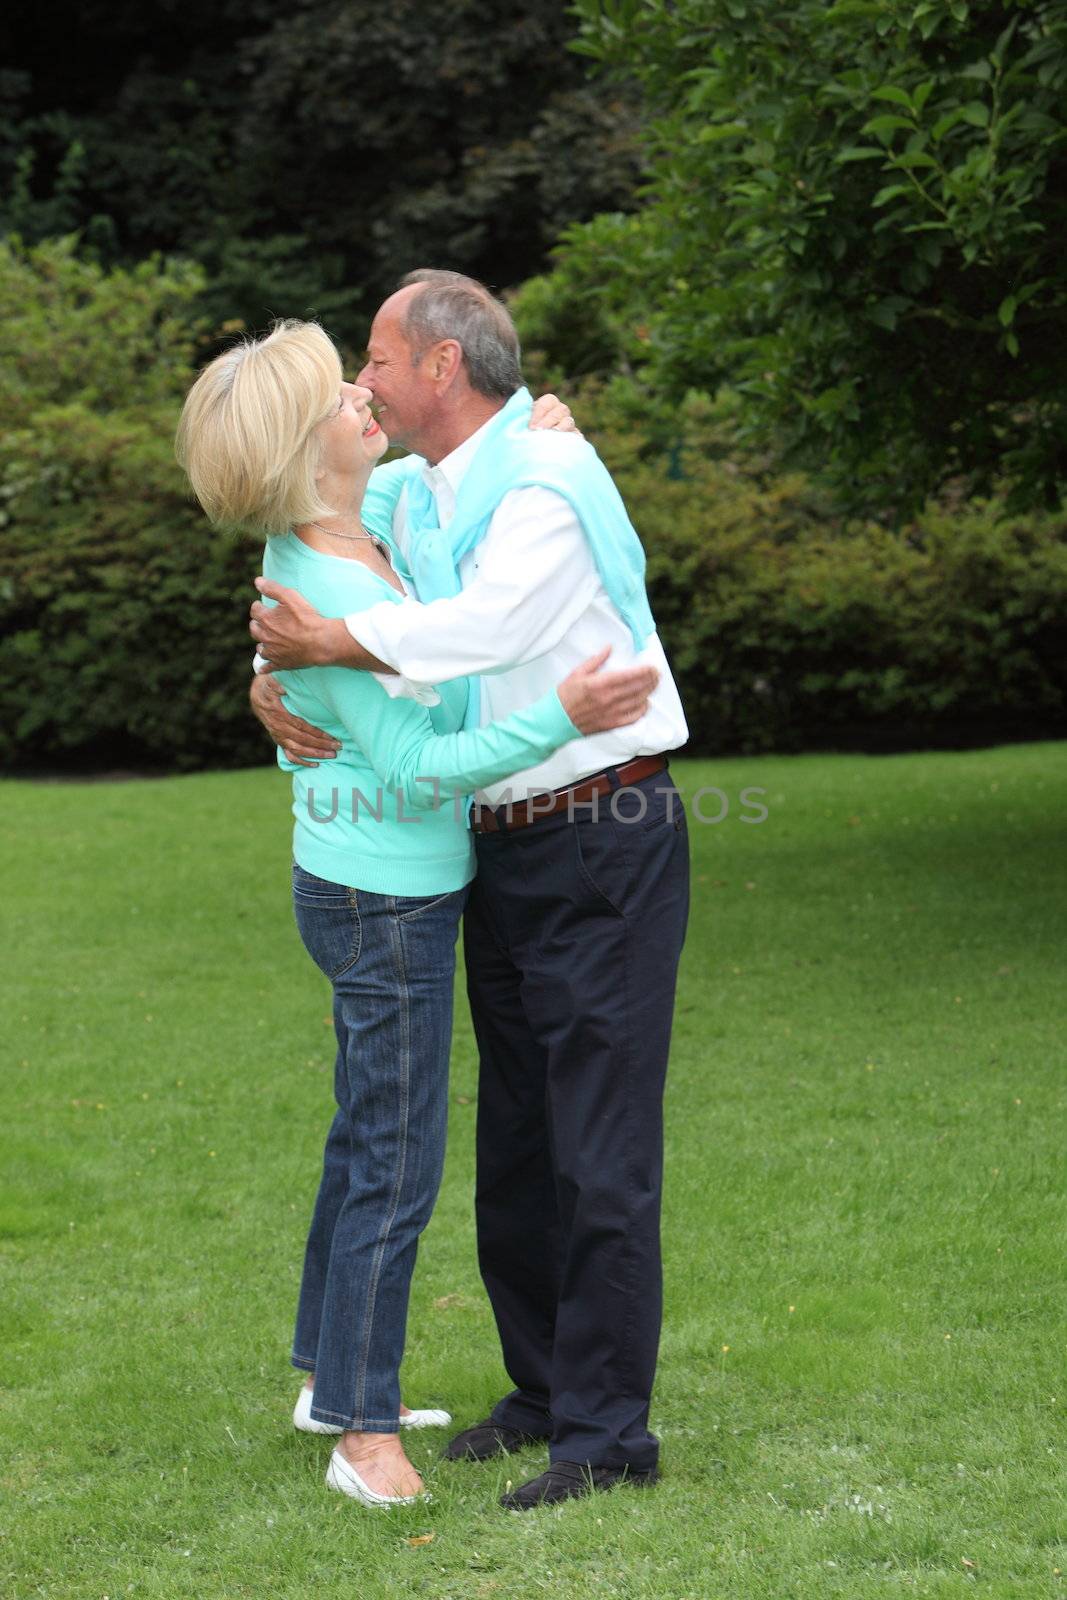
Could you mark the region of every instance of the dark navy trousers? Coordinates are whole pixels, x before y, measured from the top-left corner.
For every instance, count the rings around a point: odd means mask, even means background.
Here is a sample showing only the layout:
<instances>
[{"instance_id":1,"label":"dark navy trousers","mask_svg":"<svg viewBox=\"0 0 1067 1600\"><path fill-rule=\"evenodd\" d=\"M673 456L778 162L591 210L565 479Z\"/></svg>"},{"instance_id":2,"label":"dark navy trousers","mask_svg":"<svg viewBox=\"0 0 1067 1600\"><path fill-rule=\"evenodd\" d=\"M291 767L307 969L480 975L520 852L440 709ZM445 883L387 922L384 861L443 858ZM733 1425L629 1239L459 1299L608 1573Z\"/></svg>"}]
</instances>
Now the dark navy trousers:
<instances>
[{"instance_id":1,"label":"dark navy trousers","mask_svg":"<svg viewBox=\"0 0 1067 1600\"><path fill-rule=\"evenodd\" d=\"M683 802L665 771L601 798L595 820L586 806L511 831L477 834L478 867L464 922L468 991L480 1056L476 1202L479 1260L514 1390L494 1408L494 1420L550 1440L550 1459L645 1470L656 1465L658 1442L647 1426L661 1320L660 1204L662 1181L662 1103L678 963L688 913L688 844Z\"/></svg>"}]
</instances>

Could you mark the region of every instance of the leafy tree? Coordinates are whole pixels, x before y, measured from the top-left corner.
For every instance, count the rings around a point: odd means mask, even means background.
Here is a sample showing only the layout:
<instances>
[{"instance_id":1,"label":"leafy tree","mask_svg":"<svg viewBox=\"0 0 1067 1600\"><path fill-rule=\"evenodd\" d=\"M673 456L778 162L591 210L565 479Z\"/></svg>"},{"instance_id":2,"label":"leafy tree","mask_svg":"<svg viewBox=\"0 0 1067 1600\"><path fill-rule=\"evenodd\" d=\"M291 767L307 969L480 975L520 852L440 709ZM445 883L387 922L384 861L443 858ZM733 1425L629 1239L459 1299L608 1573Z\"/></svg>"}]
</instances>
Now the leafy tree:
<instances>
[{"instance_id":1,"label":"leafy tree","mask_svg":"<svg viewBox=\"0 0 1067 1600\"><path fill-rule=\"evenodd\" d=\"M0 74L0 225L30 241L78 230L103 264L136 261L156 250L192 257L207 269L207 315L262 325L272 314L319 315L351 343L364 339L367 313L403 270L429 261L473 272L499 285L513 284L538 268L562 226L604 208L628 205L638 170L634 93L586 82L588 66L566 48L575 26L555 0L533 0L519 9L500 0L459 0L444 8L403 0L384 8L365 0L220 0L135 4L130 0L55 0L47 31L27 5L15 9L9 58L18 68ZM94 70L83 72L73 40L91 50Z\"/></svg>"},{"instance_id":2,"label":"leafy tree","mask_svg":"<svg viewBox=\"0 0 1067 1600\"><path fill-rule=\"evenodd\" d=\"M856 505L907 512L954 474L983 490L998 476L1013 484L1016 503L1059 502L1067 482L1067 11L1060 0L662 0L576 0L584 52L636 76L647 99L652 177L644 212L568 232L559 287L565 299L597 304L605 277L615 274L613 319L622 352L676 392L730 380L744 394L751 423L763 436L828 471Z\"/></svg>"}]
</instances>

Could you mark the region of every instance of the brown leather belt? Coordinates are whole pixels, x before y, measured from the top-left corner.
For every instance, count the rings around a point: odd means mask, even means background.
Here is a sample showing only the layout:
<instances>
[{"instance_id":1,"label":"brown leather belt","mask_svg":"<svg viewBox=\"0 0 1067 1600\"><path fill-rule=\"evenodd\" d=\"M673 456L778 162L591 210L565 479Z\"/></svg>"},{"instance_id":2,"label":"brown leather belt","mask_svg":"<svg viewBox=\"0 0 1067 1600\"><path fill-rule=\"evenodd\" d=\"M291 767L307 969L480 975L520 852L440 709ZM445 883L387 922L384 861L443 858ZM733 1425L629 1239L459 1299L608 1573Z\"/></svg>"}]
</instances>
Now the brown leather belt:
<instances>
[{"instance_id":1,"label":"brown leather belt","mask_svg":"<svg viewBox=\"0 0 1067 1600\"><path fill-rule=\"evenodd\" d=\"M476 804L470 813L470 829L476 833L495 833L525 827L538 820L592 801L596 797L637 782L668 768L667 756L660 754L636 759L622 766L606 769L567 788L532 796L527 801L516 804L505 804L494 809Z\"/></svg>"}]
</instances>

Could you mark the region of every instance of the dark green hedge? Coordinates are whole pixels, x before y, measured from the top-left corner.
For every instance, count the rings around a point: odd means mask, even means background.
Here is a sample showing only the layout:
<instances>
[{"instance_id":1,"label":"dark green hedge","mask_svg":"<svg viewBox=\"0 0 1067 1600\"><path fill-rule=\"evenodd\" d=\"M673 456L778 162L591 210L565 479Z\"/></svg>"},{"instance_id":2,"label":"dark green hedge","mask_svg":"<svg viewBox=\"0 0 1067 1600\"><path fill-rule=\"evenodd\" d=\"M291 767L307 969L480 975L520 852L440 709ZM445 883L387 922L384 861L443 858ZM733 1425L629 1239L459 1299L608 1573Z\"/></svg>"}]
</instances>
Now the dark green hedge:
<instances>
[{"instance_id":1,"label":"dark green hedge","mask_svg":"<svg viewBox=\"0 0 1067 1600\"><path fill-rule=\"evenodd\" d=\"M151 261L132 271L104 274L61 242L25 251L16 244L0 245L0 315L6 328L0 387L0 759L6 767L147 765L189 769L205 765L245 765L269 758L269 747L246 708L251 649L246 623L260 546L214 535L190 496L172 455L178 405L195 369L199 331L189 311L200 288L199 275L172 264Z\"/></svg>"},{"instance_id":2,"label":"dark green hedge","mask_svg":"<svg viewBox=\"0 0 1067 1600\"><path fill-rule=\"evenodd\" d=\"M914 747L1062 736L1067 732L1067 547L1064 530L1022 518L1001 524L988 504L928 514L903 537L876 527L798 534L777 492L756 493L740 505L708 500L718 524L709 531L701 509L670 484L659 512L644 519L655 611L679 678L697 745L707 751Z\"/></svg>"},{"instance_id":3,"label":"dark green hedge","mask_svg":"<svg viewBox=\"0 0 1067 1600\"><path fill-rule=\"evenodd\" d=\"M677 412L657 410L632 383L588 384L574 396L575 409L612 467L648 549L652 601L689 713L693 753L919 745L1064 735L1067 700L1067 517L1004 517L996 503L941 504L905 531L839 523L812 485L741 448L728 412L697 396ZM266 762L270 750L246 708L251 646L245 625L260 546L215 535L188 496L170 446L179 400L195 365L195 333L182 318L191 283L158 267L103 277L52 246L25 256L0 249L0 312L14 331L0 415L0 759L10 771L61 765L191 768Z\"/></svg>"},{"instance_id":4,"label":"dark green hedge","mask_svg":"<svg viewBox=\"0 0 1067 1600\"><path fill-rule=\"evenodd\" d=\"M3 568L0 582L0 757L7 766L162 766L185 770L208 765L245 765L269 759L269 747L247 709L251 651L246 615L260 561L260 545L220 537L189 502L170 457L174 409L150 413L142 419L102 419L74 405L37 414L34 428L8 439L3 463L9 520L3 531Z\"/></svg>"},{"instance_id":5,"label":"dark green hedge","mask_svg":"<svg viewBox=\"0 0 1067 1600\"><path fill-rule=\"evenodd\" d=\"M1067 514L1006 517L997 501L930 506L917 522L897 532L875 523L842 523L806 478L779 473L738 445L729 419L698 395L671 418L667 444L662 417L650 424L634 391L624 384L605 391L591 383L573 400L618 482L646 546L653 608L680 684L695 748L699 752L945 746L1067 735Z\"/></svg>"}]
</instances>

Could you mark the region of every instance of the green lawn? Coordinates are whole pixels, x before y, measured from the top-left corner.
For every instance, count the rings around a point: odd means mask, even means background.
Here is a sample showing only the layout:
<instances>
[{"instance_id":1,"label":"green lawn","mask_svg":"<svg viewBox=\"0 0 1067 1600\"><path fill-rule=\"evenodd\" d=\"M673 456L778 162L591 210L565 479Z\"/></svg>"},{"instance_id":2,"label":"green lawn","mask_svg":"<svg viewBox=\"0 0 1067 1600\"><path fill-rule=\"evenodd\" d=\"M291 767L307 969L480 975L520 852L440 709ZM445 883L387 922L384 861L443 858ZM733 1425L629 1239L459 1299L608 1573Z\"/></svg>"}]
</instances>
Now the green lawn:
<instances>
[{"instance_id":1,"label":"green lawn","mask_svg":"<svg viewBox=\"0 0 1067 1600\"><path fill-rule=\"evenodd\" d=\"M441 1435L415 1435L411 1454L430 1477L433 1505L375 1515L322 1488L329 1443L293 1433L288 1419L299 1379L286 1362L301 1250L331 1098L328 987L300 948L287 902L287 783L271 770L122 784L3 784L5 958L0 1190L2 1373L0 1592L6 1597L370 1597L744 1600L894 1595L1051 1597L1067 1590L1065 1193L1065 980L1067 746L1045 744L947 756L767 758L677 765L685 789L716 783L733 803L721 825L692 827L695 890L668 1095L667 1310L654 1420L663 1441L663 1482L521 1517L501 1512L495 1496L541 1468L536 1450L500 1465L436 1464ZM475 1065L464 1006L455 1038L451 1141L442 1199L419 1256L404 1377L409 1404L446 1403L462 1425L481 1415L505 1383L474 1258L471 1192ZM742 787L764 787L767 821L739 821Z\"/></svg>"}]
</instances>

